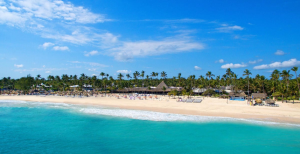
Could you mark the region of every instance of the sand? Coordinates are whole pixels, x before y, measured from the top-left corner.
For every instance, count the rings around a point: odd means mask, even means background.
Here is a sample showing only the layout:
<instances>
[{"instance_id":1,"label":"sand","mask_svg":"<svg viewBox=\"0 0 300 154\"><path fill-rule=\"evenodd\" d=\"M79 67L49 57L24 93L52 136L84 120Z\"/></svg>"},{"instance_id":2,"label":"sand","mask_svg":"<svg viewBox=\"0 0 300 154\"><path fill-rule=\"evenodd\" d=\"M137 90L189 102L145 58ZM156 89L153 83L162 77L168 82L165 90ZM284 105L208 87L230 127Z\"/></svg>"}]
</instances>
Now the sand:
<instances>
[{"instance_id":1,"label":"sand","mask_svg":"<svg viewBox=\"0 0 300 154\"><path fill-rule=\"evenodd\" d=\"M157 100L131 100L122 98L118 99L114 97L95 97L75 98L59 96L45 96L47 97L27 95L29 96L0 96L0 100L17 100L30 101L43 102L66 103L70 104L91 105L95 105L112 107L126 109L142 110L149 111L153 111L167 113L172 113L190 115L210 116L238 118L253 119L257 120L279 122L300 124L300 102L294 104L290 103L286 103L276 102L280 107L254 106L247 105L247 101L231 101L226 99L212 98L205 97L201 103L189 103L177 102L176 99L173 99L166 96L161 101ZM193 99L200 98L198 97L193 97Z\"/></svg>"}]
</instances>

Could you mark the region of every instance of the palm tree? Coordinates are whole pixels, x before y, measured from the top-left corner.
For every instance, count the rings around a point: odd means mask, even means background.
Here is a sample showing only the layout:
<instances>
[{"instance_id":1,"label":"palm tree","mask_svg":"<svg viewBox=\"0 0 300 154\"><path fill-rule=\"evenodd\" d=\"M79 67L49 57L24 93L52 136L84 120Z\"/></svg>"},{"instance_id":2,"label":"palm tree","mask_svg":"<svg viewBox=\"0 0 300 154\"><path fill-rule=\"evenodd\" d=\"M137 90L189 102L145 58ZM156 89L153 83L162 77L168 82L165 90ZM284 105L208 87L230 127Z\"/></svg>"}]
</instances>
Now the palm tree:
<instances>
[{"instance_id":1,"label":"palm tree","mask_svg":"<svg viewBox=\"0 0 300 154\"><path fill-rule=\"evenodd\" d=\"M144 87L144 82L145 70L144 72L142 69L140 77L141 76L143 78L143 82L142 86Z\"/></svg>"},{"instance_id":2,"label":"palm tree","mask_svg":"<svg viewBox=\"0 0 300 154\"><path fill-rule=\"evenodd\" d=\"M118 74L118 78L121 82L123 77L124 77L122 73L120 73Z\"/></svg>"},{"instance_id":3,"label":"palm tree","mask_svg":"<svg viewBox=\"0 0 300 154\"><path fill-rule=\"evenodd\" d=\"M140 75L144 80L145 73L146 72L142 70Z\"/></svg>"},{"instance_id":4,"label":"palm tree","mask_svg":"<svg viewBox=\"0 0 300 154\"><path fill-rule=\"evenodd\" d=\"M244 72L243 76L247 76L248 84L248 97L249 95L249 75L253 75L252 74L247 68Z\"/></svg>"},{"instance_id":5,"label":"palm tree","mask_svg":"<svg viewBox=\"0 0 300 154\"><path fill-rule=\"evenodd\" d=\"M213 75L211 71L208 71L206 74L206 78L207 76L209 80L212 79L213 76L215 76L214 73ZM209 83L209 88L210 86L210 81Z\"/></svg>"},{"instance_id":6,"label":"palm tree","mask_svg":"<svg viewBox=\"0 0 300 154\"><path fill-rule=\"evenodd\" d=\"M103 72L101 72L100 75L102 77L101 82L102 80L102 90L103 88L104 83L103 78L105 75L105 73Z\"/></svg>"},{"instance_id":7,"label":"palm tree","mask_svg":"<svg viewBox=\"0 0 300 154\"><path fill-rule=\"evenodd\" d=\"M181 84L181 73L178 73L179 87Z\"/></svg>"},{"instance_id":8,"label":"palm tree","mask_svg":"<svg viewBox=\"0 0 300 154\"><path fill-rule=\"evenodd\" d=\"M262 84L263 92L264 93L265 93L264 84L265 80L265 76L261 75L263 76L260 76L260 80Z\"/></svg>"},{"instance_id":9,"label":"palm tree","mask_svg":"<svg viewBox=\"0 0 300 154\"><path fill-rule=\"evenodd\" d=\"M162 72L161 73L161 77L164 79L166 79L167 75L165 71L164 71Z\"/></svg>"},{"instance_id":10,"label":"palm tree","mask_svg":"<svg viewBox=\"0 0 300 154\"><path fill-rule=\"evenodd\" d=\"M281 78L282 76L283 80L287 80L286 81L287 86L286 84L287 87L287 92L288 90L289 79L290 79L292 75L290 74L290 70L286 71L287 70L283 70L281 74Z\"/></svg>"},{"instance_id":11,"label":"palm tree","mask_svg":"<svg viewBox=\"0 0 300 154\"><path fill-rule=\"evenodd\" d=\"M273 88L272 86L273 92L274 93L276 89L276 86L278 82L280 76L280 72L276 69L272 72L271 76L270 76L274 83L274 84Z\"/></svg>"},{"instance_id":12,"label":"palm tree","mask_svg":"<svg viewBox=\"0 0 300 154\"><path fill-rule=\"evenodd\" d=\"M157 72L156 72L155 75L157 78L159 73Z\"/></svg>"},{"instance_id":13,"label":"palm tree","mask_svg":"<svg viewBox=\"0 0 300 154\"><path fill-rule=\"evenodd\" d=\"M154 72L152 72L151 75L151 77L156 77L156 73Z\"/></svg>"},{"instance_id":14,"label":"palm tree","mask_svg":"<svg viewBox=\"0 0 300 154\"><path fill-rule=\"evenodd\" d=\"M233 73L229 67L226 71L226 75L228 79L229 77L230 86L232 83L232 75ZM234 87L231 86L231 90L234 90L232 88Z\"/></svg>"},{"instance_id":15,"label":"palm tree","mask_svg":"<svg viewBox=\"0 0 300 154\"><path fill-rule=\"evenodd\" d=\"M130 74L126 74L127 79L131 78Z\"/></svg>"},{"instance_id":16,"label":"palm tree","mask_svg":"<svg viewBox=\"0 0 300 154\"><path fill-rule=\"evenodd\" d=\"M298 68L299 67L293 67L291 70L295 72L295 78L297 82L298 88L298 95L300 95L300 88L297 74Z\"/></svg>"}]
</instances>

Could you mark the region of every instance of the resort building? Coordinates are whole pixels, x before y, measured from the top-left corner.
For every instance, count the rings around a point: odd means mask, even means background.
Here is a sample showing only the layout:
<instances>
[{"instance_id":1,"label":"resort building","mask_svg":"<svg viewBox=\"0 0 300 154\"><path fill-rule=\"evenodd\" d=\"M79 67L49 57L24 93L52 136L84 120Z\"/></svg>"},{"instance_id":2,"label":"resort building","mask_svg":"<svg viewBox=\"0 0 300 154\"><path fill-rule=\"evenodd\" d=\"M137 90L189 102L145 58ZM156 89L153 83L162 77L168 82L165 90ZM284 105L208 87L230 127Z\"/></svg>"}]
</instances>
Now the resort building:
<instances>
[{"instance_id":1,"label":"resort building","mask_svg":"<svg viewBox=\"0 0 300 154\"><path fill-rule=\"evenodd\" d=\"M85 91L89 90L93 90L92 85L88 85L84 84L82 87L82 90ZM73 85L69 87L72 88L73 92L74 91L80 87L79 85Z\"/></svg>"},{"instance_id":2,"label":"resort building","mask_svg":"<svg viewBox=\"0 0 300 154\"><path fill-rule=\"evenodd\" d=\"M251 98L253 99L255 99L260 98L258 99L266 100L267 96L267 94L265 93L252 93Z\"/></svg>"},{"instance_id":3,"label":"resort building","mask_svg":"<svg viewBox=\"0 0 300 154\"><path fill-rule=\"evenodd\" d=\"M128 88L120 89L116 90L116 92L121 93L137 93L154 94L165 94L173 90L181 91L182 89L182 87L171 87L173 86L169 87L168 84L167 86L163 80L157 87L140 87Z\"/></svg>"}]
</instances>

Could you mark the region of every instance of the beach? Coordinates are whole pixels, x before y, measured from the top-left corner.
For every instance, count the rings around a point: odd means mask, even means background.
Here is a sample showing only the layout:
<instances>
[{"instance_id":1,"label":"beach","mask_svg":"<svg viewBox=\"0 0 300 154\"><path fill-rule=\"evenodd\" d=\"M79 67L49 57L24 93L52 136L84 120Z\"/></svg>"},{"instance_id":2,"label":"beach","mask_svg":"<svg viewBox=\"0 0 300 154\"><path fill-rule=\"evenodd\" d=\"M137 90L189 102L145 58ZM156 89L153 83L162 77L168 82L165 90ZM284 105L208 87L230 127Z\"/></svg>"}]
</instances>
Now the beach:
<instances>
[{"instance_id":1,"label":"beach","mask_svg":"<svg viewBox=\"0 0 300 154\"><path fill-rule=\"evenodd\" d=\"M167 96L159 96L162 100L131 100L123 98L119 99L115 97L94 97L74 98L70 97L58 96L37 96L33 95L19 96L0 96L0 100L17 100L24 101L45 102L62 103L92 106L101 106L117 108L124 109L129 109L147 111L153 111L157 112L178 114L191 115L207 116L224 117L239 118L266 121L288 123L300 124L300 103L282 103L278 100L275 104L279 104L279 107L253 106L248 105L246 101L235 101L224 99L204 97L201 103L189 103L177 102L176 99L170 98ZM192 99L200 98L196 96Z\"/></svg>"}]
</instances>

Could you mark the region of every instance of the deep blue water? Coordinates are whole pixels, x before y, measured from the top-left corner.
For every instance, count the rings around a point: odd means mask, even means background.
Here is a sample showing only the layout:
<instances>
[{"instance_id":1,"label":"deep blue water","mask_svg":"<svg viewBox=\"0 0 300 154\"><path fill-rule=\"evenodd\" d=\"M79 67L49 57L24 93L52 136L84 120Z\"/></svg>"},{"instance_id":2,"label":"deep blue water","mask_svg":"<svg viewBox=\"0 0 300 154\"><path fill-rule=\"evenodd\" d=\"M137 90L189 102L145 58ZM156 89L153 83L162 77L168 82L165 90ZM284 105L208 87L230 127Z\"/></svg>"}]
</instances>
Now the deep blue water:
<instances>
[{"instance_id":1,"label":"deep blue water","mask_svg":"<svg viewBox=\"0 0 300 154\"><path fill-rule=\"evenodd\" d=\"M296 125L291 125L250 121L238 119L220 118L192 116L185 116L142 111L138 111L117 109L110 109L95 107L78 106L62 104L4 101L0 102L0 153L71 153L108 153L112 154L117 153L231 153L270 153L274 154L281 153L300 153L300 127Z\"/></svg>"}]
</instances>

